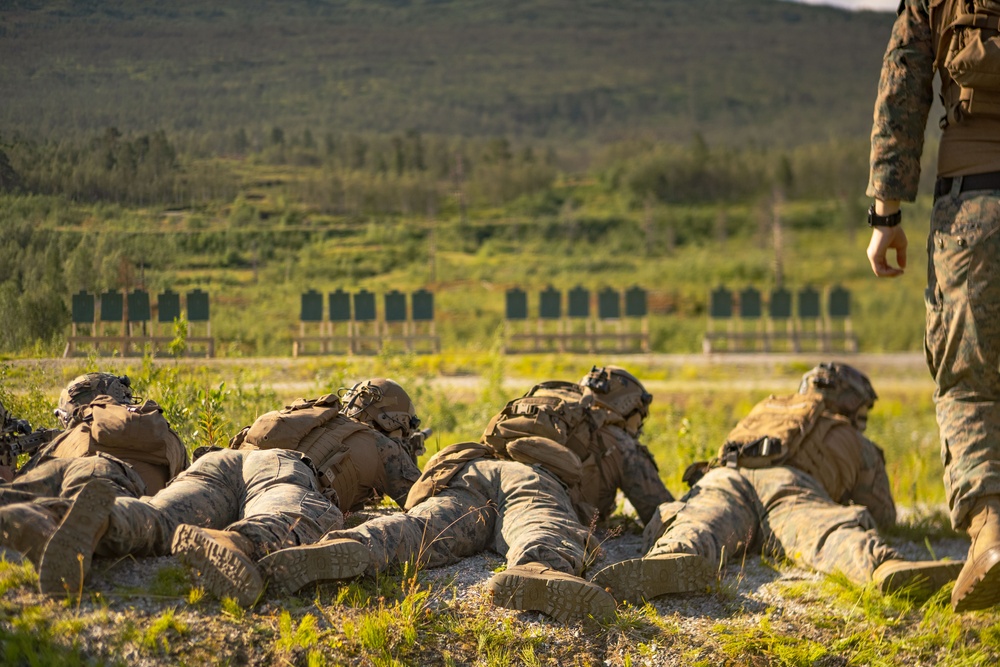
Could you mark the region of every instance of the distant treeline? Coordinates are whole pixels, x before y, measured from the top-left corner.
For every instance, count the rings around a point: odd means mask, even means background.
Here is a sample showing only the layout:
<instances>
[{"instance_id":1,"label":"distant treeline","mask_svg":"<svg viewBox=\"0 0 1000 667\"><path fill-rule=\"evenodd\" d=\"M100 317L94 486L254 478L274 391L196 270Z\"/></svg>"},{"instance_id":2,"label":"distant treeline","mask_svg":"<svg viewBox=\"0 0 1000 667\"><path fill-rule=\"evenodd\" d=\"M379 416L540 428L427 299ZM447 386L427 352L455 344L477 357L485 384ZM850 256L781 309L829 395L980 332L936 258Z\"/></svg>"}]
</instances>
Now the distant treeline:
<instances>
[{"instance_id":1,"label":"distant treeline","mask_svg":"<svg viewBox=\"0 0 1000 667\"><path fill-rule=\"evenodd\" d=\"M236 202L232 222L238 226L261 221L241 197L256 187L278 187L288 200L300 204L298 213L282 221L296 224L309 212L333 215L419 215L435 217L447 209L467 207L503 207L528 195L541 202L542 214L549 205L535 196L552 188L561 177L597 179L606 191L625 196L637 207L648 203L687 204L747 202L778 188L789 199L852 195L863 189L867 178L868 144L863 140L826 142L787 149L724 146L711 148L698 133L687 143L620 142L593 154L580 175L567 174L566 161L555 148L502 139L460 139L423 135L416 131L388 135L326 134L317 139L309 130L290 137L277 125L265 136L251 136L244 129L236 130L224 151L219 155L183 154L163 131L129 136L112 127L97 136L75 140L0 139L0 192L58 195L77 202L177 208ZM244 173L266 174L269 167L291 167L259 182Z\"/></svg>"}]
</instances>

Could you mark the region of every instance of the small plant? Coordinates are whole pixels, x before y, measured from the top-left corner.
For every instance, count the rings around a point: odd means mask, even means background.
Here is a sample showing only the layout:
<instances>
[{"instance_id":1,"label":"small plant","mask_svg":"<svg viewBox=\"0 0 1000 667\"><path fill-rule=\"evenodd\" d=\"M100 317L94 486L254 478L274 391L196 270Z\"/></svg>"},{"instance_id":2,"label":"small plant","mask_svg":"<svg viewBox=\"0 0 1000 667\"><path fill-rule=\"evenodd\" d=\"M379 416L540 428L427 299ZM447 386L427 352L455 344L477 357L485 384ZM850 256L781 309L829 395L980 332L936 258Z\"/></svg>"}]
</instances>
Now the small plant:
<instances>
[{"instance_id":1,"label":"small plant","mask_svg":"<svg viewBox=\"0 0 1000 667\"><path fill-rule=\"evenodd\" d=\"M28 560L21 563L13 563L8 561L4 558L0 558L0 595L4 595L7 591L23 587L35 587L38 583L38 578L34 567Z\"/></svg>"},{"instance_id":2,"label":"small plant","mask_svg":"<svg viewBox=\"0 0 1000 667\"><path fill-rule=\"evenodd\" d=\"M178 358L184 355L187 349L187 341L189 333L189 324L185 316L182 315L174 319L173 326L173 331L174 337L167 346L168 352L173 358Z\"/></svg>"},{"instance_id":3,"label":"small plant","mask_svg":"<svg viewBox=\"0 0 1000 667\"><path fill-rule=\"evenodd\" d=\"M312 648L318 642L319 634L316 617L307 613L296 626L292 620L289 612L283 610L279 619L279 637L276 643L276 649L283 652L291 652L297 650L304 650Z\"/></svg>"},{"instance_id":4,"label":"small plant","mask_svg":"<svg viewBox=\"0 0 1000 667\"><path fill-rule=\"evenodd\" d=\"M220 604L221 611L225 614L236 620L241 620L246 616L246 611L235 598L229 597L224 597Z\"/></svg>"},{"instance_id":5,"label":"small plant","mask_svg":"<svg viewBox=\"0 0 1000 667\"><path fill-rule=\"evenodd\" d=\"M170 653L169 635L174 634L181 636L188 634L188 626L175 617L175 609L171 608L163 612L144 632L139 644L148 651L159 651L165 653Z\"/></svg>"},{"instance_id":6,"label":"small plant","mask_svg":"<svg viewBox=\"0 0 1000 667\"><path fill-rule=\"evenodd\" d=\"M199 446L218 446L227 442L230 436L231 426L225 416L225 404L228 394L223 381L217 389L211 389L207 391L199 390L198 395L198 412L197 421L199 428Z\"/></svg>"},{"instance_id":7,"label":"small plant","mask_svg":"<svg viewBox=\"0 0 1000 667\"><path fill-rule=\"evenodd\" d=\"M190 589L187 595L186 600L187 604L191 606L195 606L199 604L204 600L206 592L204 588L196 586Z\"/></svg>"}]
</instances>

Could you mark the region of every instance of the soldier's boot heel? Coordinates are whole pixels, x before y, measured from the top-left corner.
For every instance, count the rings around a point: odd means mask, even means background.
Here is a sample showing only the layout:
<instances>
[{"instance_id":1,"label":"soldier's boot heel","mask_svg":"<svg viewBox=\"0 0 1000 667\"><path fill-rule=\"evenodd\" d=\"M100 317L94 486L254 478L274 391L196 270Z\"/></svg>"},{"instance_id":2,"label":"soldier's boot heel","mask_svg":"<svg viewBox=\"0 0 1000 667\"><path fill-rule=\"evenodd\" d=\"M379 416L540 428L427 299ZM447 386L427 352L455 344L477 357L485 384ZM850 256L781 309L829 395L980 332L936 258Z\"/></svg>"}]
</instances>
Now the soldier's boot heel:
<instances>
[{"instance_id":1,"label":"soldier's boot heel","mask_svg":"<svg viewBox=\"0 0 1000 667\"><path fill-rule=\"evenodd\" d=\"M264 582L256 564L250 555L253 551L253 542L236 532L205 529L183 523L176 530L173 537L171 551L186 565L195 571L197 580L211 593L220 598L233 597L244 607L255 604L262 594Z\"/></svg>"},{"instance_id":2,"label":"soldier's boot heel","mask_svg":"<svg viewBox=\"0 0 1000 667\"><path fill-rule=\"evenodd\" d=\"M953 590L951 599L954 610L958 612L985 609L1000 603L1000 497L989 496L977 501L972 510L969 531L972 542L965 565L959 574Z\"/></svg>"},{"instance_id":3,"label":"soldier's boot heel","mask_svg":"<svg viewBox=\"0 0 1000 667\"><path fill-rule=\"evenodd\" d=\"M504 608L529 611L539 611L561 622L567 622L592 618L598 621L605 622L613 618L617 606L614 599L600 587L581 578L560 572L538 563L529 563L512 567L493 576L488 584L493 603Z\"/></svg>"},{"instance_id":4,"label":"soldier's boot heel","mask_svg":"<svg viewBox=\"0 0 1000 667\"><path fill-rule=\"evenodd\" d=\"M285 592L293 593L310 584L317 582L350 579L363 574L372 563L368 548L362 543L346 538L340 538L305 546L286 548L267 555L258 564L267 573L270 581Z\"/></svg>"},{"instance_id":5,"label":"soldier's boot heel","mask_svg":"<svg viewBox=\"0 0 1000 667\"><path fill-rule=\"evenodd\" d=\"M89 575L94 550L101 537L107 530L109 516L116 494L104 480L91 480L84 485L65 514L58 527L46 543L39 565L39 589L44 594L54 596L81 596L84 582Z\"/></svg>"},{"instance_id":6,"label":"soldier's boot heel","mask_svg":"<svg viewBox=\"0 0 1000 667\"><path fill-rule=\"evenodd\" d=\"M889 560L879 565L872 575L872 580L883 594L894 593L905 593L921 596L928 596L936 592L943 586L955 580L964 565L964 561L919 561Z\"/></svg>"},{"instance_id":7,"label":"soldier's boot heel","mask_svg":"<svg viewBox=\"0 0 1000 667\"><path fill-rule=\"evenodd\" d=\"M711 562L701 556L690 554L667 554L660 556L626 560L603 568L593 577L592 581L612 594L619 603L624 602L635 604L667 594L686 593L706 593L717 580L717 573Z\"/></svg>"}]
</instances>

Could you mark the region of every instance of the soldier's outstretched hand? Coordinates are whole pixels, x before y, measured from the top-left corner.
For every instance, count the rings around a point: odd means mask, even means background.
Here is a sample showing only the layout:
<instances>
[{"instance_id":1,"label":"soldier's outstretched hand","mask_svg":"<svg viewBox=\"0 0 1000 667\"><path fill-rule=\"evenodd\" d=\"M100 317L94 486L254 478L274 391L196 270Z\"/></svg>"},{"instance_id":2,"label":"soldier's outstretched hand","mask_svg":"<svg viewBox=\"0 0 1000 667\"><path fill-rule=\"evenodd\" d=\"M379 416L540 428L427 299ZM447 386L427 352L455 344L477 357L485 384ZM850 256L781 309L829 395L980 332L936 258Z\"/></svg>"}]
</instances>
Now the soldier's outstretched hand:
<instances>
[{"instance_id":1,"label":"soldier's outstretched hand","mask_svg":"<svg viewBox=\"0 0 1000 667\"><path fill-rule=\"evenodd\" d=\"M880 277L895 277L903 273L906 266L907 239L903 227L898 225L893 227L873 227L872 236L867 249L867 255L872 268L875 274ZM895 250L896 260L898 267L891 266L887 257L889 248Z\"/></svg>"}]
</instances>

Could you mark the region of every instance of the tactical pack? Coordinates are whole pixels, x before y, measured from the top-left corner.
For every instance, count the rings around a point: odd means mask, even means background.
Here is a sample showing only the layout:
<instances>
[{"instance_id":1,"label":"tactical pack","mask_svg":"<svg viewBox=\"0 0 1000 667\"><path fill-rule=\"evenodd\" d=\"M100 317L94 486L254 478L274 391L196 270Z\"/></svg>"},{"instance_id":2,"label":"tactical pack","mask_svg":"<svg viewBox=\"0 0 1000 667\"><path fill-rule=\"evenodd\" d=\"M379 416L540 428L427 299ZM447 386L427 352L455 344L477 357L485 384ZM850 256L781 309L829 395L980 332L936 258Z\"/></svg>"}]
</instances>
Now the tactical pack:
<instances>
[{"instance_id":1,"label":"tactical pack","mask_svg":"<svg viewBox=\"0 0 1000 667\"><path fill-rule=\"evenodd\" d=\"M719 450L718 463L731 467L762 468L781 465L794 456L807 436L815 427L824 411L824 401L822 396L817 394L795 394L787 396L771 396L757 404L745 418L741 420L728 435L725 443Z\"/></svg>"},{"instance_id":2,"label":"tactical pack","mask_svg":"<svg viewBox=\"0 0 1000 667\"><path fill-rule=\"evenodd\" d=\"M235 436L229 445L233 448L284 449L296 450L304 437L315 428L340 416L341 402L335 394L328 394L318 398L309 400L299 399L281 410L269 412L257 418L252 425Z\"/></svg>"},{"instance_id":3,"label":"tactical pack","mask_svg":"<svg viewBox=\"0 0 1000 667\"><path fill-rule=\"evenodd\" d=\"M148 400L139 405L122 405L109 396L99 396L93 401L74 410L73 421L76 425L56 437L40 454L40 460L48 458L76 458L103 452L130 463L146 464L165 468L170 479L188 466L187 451L180 439L163 416L162 410L155 402ZM150 481L143 476L148 486Z\"/></svg>"},{"instance_id":4,"label":"tactical pack","mask_svg":"<svg viewBox=\"0 0 1000 667\"><path fill-rule=\"evenodd\" d=\"M562 381L551 381L535 385L522 397L512 400L489 422L479 442L492 446L499 458L513 459L507 449L509 442L526 437L542 437L563 445L581 461L589 456L597 425L592 414L593 395L574 383Z\"/></svg>"},{"instance_id":5,"label":"tactical pack","mask_svg":"<svg viewBox=\"0 0 1000 667\"><path fill-rule=\"evenodd\" d=\"M941 97L947 112L946 123L958 123L965 114L1000 116L1000 0L930 0L929 16L932 33L936 39L935 66L951 78L952 83L943 78Z\"/></svg>"},{"instance_id":6,"label":"tactical pack","mask_svg":"<svg viewBox=\"0 0 1000 667\"><path fill-rule=\"evenodd\" d=\"M446 488L451 480L467 463L479 459L496 457L491 447L482 443L464 442L448 446L433 455L427 462L420 477L409 490L404 506L404 510L409 510L425 500L436 495Z\"/></svg>"},{"instance_id":7,"label":"tactical pack","mask_svg":"<svg viewBox=\"0 0 1000 667\"><path fill-rule=\"evenodd\" d=\"M370 427L343 416L340 412L341 403L335 394L328 394L312 400L299 399L283 409L263 414L250 426L245 428L231 440L230 447L237 449L285 449L299 452L312 463L317 472L322 489L343 510L358 508L368 499L362 495L362 487L385 488L385 472L375 442L375 433Z\"/></svg>"}]
</instances>

